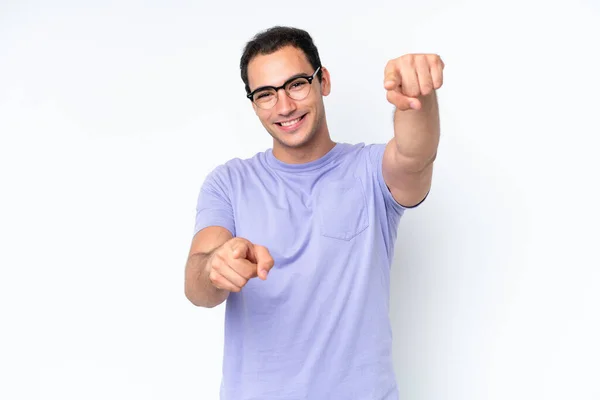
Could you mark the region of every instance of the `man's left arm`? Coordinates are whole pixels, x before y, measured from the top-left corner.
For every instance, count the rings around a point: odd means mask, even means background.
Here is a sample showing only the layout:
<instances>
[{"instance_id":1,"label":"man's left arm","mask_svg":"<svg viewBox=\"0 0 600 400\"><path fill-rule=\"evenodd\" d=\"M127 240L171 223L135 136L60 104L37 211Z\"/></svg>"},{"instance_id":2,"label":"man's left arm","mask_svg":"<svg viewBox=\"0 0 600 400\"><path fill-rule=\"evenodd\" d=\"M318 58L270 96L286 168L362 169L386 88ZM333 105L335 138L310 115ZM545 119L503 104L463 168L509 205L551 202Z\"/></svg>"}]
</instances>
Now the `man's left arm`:
<instances>
[{"instance_id":1,"label":"man's left arm","mask_svg":"<svg viewBox=\"0 0 600 400\"><path fill-rule=\"evenodd\" d=\"M395 106L394 123L394 138L390 140L386 146L383 158L383 176L386 184L395 200L404 207L412 207L418 205L427 195L431 186L433 170L433 164L437 154L440 132L440 122L436 90L441 87L444 64L439 56L432 54L409 54L390 61L386 66L384 86L387 91L387 100Z\"/></svg>"}]
</instances>

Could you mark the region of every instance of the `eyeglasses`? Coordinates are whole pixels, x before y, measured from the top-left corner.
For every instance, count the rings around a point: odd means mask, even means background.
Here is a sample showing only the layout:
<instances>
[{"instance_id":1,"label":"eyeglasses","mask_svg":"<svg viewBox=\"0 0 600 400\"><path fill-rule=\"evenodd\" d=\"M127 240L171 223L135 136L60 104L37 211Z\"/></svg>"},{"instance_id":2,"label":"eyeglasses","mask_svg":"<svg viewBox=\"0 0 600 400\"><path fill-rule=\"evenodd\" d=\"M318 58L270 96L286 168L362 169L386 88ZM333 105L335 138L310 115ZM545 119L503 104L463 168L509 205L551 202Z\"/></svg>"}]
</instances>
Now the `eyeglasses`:
<instances>
[{"instance_id":1,"label":"eyeglasses","mask_svg":"<svg viewBox=\"0 0 600 400\"><path fill-rule=\"evenodd\" d=\"M306 98L310 92L312 82L317 74L321 67L319 66L311 76L295 76L286 81L283 85L278 87L270 86L261 87L250 93L246 96L261 109L269 109L275 106L278 100L278 93L280 89L284 89L287 96L294 100L302 100Z\"/></svg>"}]
</instances>

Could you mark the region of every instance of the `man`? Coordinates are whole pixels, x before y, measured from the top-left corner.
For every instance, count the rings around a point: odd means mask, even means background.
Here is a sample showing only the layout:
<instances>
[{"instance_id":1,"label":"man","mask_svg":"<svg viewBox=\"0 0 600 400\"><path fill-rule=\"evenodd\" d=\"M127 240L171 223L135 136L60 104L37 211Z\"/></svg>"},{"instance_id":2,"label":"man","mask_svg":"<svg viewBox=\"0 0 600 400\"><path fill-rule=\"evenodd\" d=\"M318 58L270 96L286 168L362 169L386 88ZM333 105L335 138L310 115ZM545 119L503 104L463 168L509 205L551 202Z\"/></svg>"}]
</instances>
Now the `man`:
<instances>
[{"instance_id":1,"label":"man","mask_svg":"<svg viewBox=\"0 0 600 400\"><path fill-rule=\"evenodd\" d=\"M355 145L331 141L322 98L330 93L330 75L307 31L279 26L257 34L246 46L239 65L250 103L263 126L273 138L273 148L245 160L233 159L213 170L202 185L198 199L195 231L185 272L185 294L196 306L213 307L227 300L221 400L328 399L390 400L399 398L392 363L392 337L388 313L391 264L399 220L405 210L421 203L429 193L439 137L439 117L435 90L442 86L443 61L436 55L406 55L390 61L385 68L383 82L388 101L395 106L394 136L387 144Z\"/></svg>"}]
</instances>

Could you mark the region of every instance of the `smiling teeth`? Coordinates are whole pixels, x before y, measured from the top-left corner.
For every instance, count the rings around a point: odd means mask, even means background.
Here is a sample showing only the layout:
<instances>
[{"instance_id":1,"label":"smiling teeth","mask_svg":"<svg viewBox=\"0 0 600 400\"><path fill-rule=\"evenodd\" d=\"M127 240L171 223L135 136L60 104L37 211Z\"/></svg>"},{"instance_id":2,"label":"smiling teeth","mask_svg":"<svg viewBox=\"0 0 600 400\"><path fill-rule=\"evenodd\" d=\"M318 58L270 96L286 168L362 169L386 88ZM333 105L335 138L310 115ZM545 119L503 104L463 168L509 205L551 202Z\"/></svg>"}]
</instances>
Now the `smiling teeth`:
<instances>
[{"instance_id":1,"label":"smiling teeth","mask_svg":"<svg viewBox=\"0 0 600 400\"><path fill-rule=\"evenodd\" d=\"M281 125L286 127L289 126L290 126L300 121L301 118L297 118L297 119L290 121L285 122L281 122Z\"/></svg>"}]
</instances>

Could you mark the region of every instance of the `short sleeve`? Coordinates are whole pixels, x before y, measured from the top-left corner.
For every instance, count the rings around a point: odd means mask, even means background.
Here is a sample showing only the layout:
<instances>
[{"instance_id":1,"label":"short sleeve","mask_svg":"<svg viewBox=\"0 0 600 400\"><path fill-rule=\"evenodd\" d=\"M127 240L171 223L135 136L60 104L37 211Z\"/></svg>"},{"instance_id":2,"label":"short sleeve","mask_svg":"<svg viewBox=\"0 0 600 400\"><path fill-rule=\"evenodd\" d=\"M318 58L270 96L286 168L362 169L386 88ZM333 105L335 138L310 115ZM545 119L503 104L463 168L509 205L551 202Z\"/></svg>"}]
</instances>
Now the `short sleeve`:
<instances>
[{"instance_id":1,"label":"short sleeve","mask_svg":"<svg viewBox=\"0 0 600 400\"><path fill-rule=\"evenodd\" d=\"M220 166L216 168L207 176L200 189L197 201L194 234L207 227L212 226L220 226L229 230L234 237L235 235L235 225L230 193L230 188L226 166Z\"/></svg>"},{"instance_id":2,"label":"short sleeve","mask_svg":"<svg viewBox=\"0 0 600 400\"><path fill-rule=\"evenodd\" d=\"M383 158L386 144L370 144L369 154L371 163L376 174L376 178L379 186L384 196L386 204L394 211L398 214L402 214L407 209L412 209L417 207L424 202L427 197L427 195L416 205L409 207L404 206L397 202L394 198L386 184L383 175Z\"/></svg>"}]
</instances>

